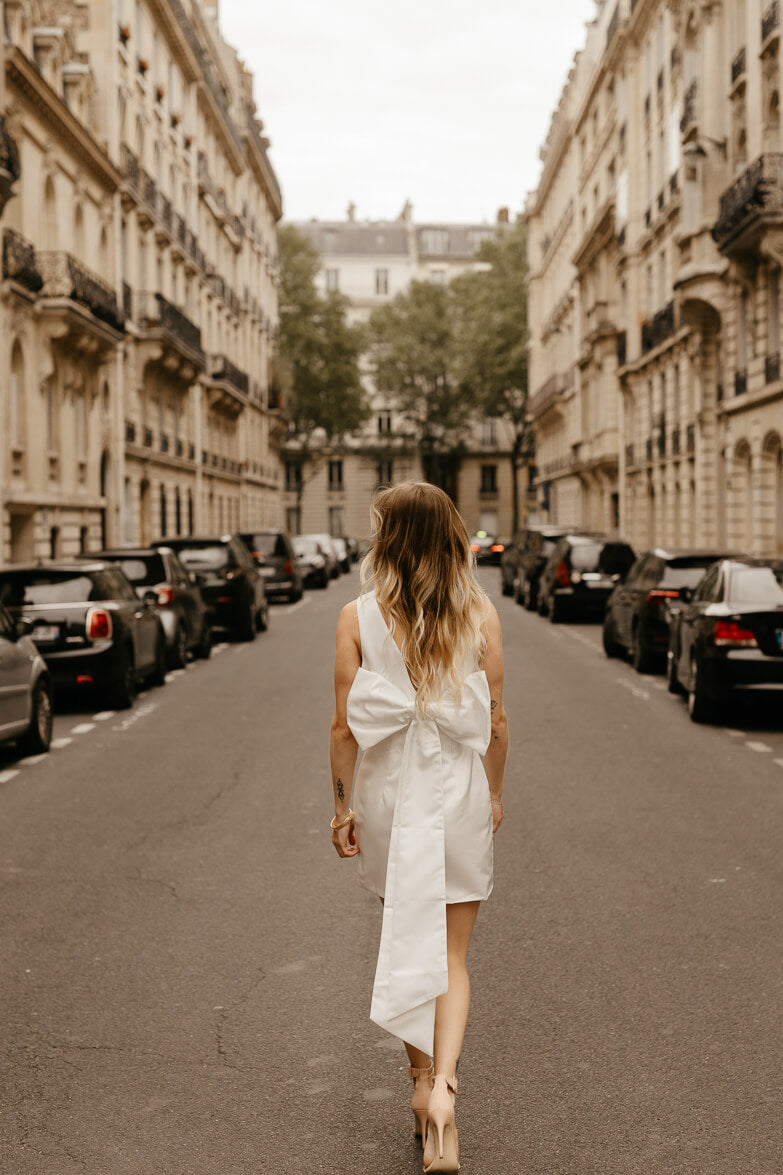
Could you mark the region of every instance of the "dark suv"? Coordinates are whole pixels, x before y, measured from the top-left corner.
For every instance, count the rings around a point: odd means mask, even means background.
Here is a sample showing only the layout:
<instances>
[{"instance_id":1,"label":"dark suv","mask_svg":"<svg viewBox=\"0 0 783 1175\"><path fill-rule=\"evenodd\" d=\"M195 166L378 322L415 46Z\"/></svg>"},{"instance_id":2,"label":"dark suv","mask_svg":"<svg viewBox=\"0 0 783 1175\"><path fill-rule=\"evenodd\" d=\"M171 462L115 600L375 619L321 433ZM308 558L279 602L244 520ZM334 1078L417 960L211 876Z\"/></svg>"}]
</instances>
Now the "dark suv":
<instances>
[{"instance_id":1,"label":"dark suv","mask_svg":"<svg viewBox=\"0 0 783 1175\"><path fill-rule=\"evenodd\" d=\"M707 570L717 560L730 557L725 552L717 551L655 548L644 552L634 563L624 581L617 584L608 601L603 630L603 646L608 657L619 656L629 652L635 669L642 674L665 662L668 648L671 616L680 606L683 589L695 589Z\"/></svg>"},{"instance_id":2,"label":"dark suv","mask_svg":"<svg viewBox=\"0 0 783 1175\"><path fill-rule=\"evenodd\" d=\"M264 582L266 593L270 599L284 598L292 602L300 600L303 593L303 583L302 576L290 537L284 530L277 528L264 528L249 532L244 532L240 536L255 563Z\"/></svg>"},{"instance_id":3,"label":"dark suv","mask_svg":"<svg viewBox=\"0 0 783 1175\"><path fill-rule=\"evenodd\" d=\"M258 631L264 631L268 624L268 608L264 585L254 562L239 535L195 536L164 539L152 544L156 549L169 548L175 551L186 570L194 574L208 609L212 627L229 630L237 634L241 640L252 641Z\"/></svg>"},{"instance_id":4,"label":"dark suv","mask_svg":"<svg viewBox=\"0 0 783 1175\"><path fill-rule=\"evenodd\" d=\"M541 575L539 587L539 612L555 623L567 618L583 616L599 619L603 616L607 601L617 582L625 577L635 559L633 549L624 541L612 539L600 534L570 533L558 539Z\"/></svg>"}]
</instances>

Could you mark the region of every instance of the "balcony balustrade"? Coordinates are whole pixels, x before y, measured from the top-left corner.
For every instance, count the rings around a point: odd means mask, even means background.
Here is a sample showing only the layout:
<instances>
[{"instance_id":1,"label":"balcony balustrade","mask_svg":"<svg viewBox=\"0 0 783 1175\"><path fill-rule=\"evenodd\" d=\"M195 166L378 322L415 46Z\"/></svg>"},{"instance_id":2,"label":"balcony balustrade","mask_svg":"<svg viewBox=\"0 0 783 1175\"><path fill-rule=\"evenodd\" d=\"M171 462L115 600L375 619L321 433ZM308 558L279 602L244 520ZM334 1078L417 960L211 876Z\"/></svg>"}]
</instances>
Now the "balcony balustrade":
<instances>
[{"instance_id":1,"label":"balcony balustrade","mask_svg":"<svg viewBox=\"0 0 783 1175\"><path fill-rule=\"evenodd\" d=\"M210 355L208 368L211 379L228 383L244 396L249 394L249 376L233 364L226 356L220 354Z\"/></svg>"},{"instance_id":2,"label":"balcony balustrade","mask_svg":"<svg viewBox=\"0 0 783 1175\"><path fill-rule=\"evenodd\" d=\"M142 197L147 205L152 209L155 210L157 206L157 188L154 179L142 168L140 171L140 189Z\"/></svg>"},{"instance_id":3,"label":"balcony balustrade","mask_svg":"<svg viewBox=\"0 0 783 1175\"><path fill-rule=\"evenodd\" d=\"M141 171L138 158L134 152L124 143L121 146L121 151L120 168L122 177L125 182L134 192L138 194L140 189L140 177Z\"/></svg>"},{"instance_id":4,"label":"balcony balustrade","mask_svg":"<svg viewBox=\"0 0 783 1175\"><path fill-rule=\"evenodd\" d=\"M773 33L779 28L780 20L779 4L777 0L773 0L763 13L761 25L761 35L763 45Z\"/></svg>"},{"instance_id":5,"label":"balcony balustrade","mask_svg":"<svg viewBox=\"0 0 783 1175\"><path fill-rule=\"evenodd\" d=\"M159 219L166 231L171 235L173 223L173 211L171 201L161 192L159 191L157 209Z\"/></svg>"},{"instance_id":6,"label":"balcony balustrade","mask_svg":"<svg viewBox=\"0 0 783 1175\"><path fill-rule=\"evenodd\" d=\"M184 250L186 244L186 227L184 219L179 213L174 213L174 219L173 230L175 239Z\"/></svg>"},{"instance_id":7,"label":"balcony balustrade","mask_svg":"<svg viewBox=\"0 0 783 1175\"><path fill-rule=\"evenodd\" d=\"M695 124L697 119L698 101L698 82L695 78L687 88L684 99L683 114L680 123L680 129L683 134L689 129L688 128Z\"/></svg>"},{"instance_id":8,"label":"balcony balustrade","mask_svg":"<svg viewBox=\"0 0 783 1175\"><path fill-rule=\"evenodd\" d=\"M562 374L556 373L548 378L531 400L529 406L530 413L535 416L541 414L559 398L566 389L566 381Z\"/></svg>"},{"instance_id":9,"label":"balcony balustrade","mask_svg":"<svg viewBox=\"0 0 783 1175\"><path fill-rule=\"evenodd\" d=\"M8 228L3 231L2 248L2 277L14 281L33 293L39 292L43 285L43 279L38 268L34 246L15 230Z\"/></svg>"},{"instance_id":10,"label":"balcony balustrade","mask_svg":"<svg viewBox=\"0 0 783 1175\"><path fill-rule=\"evenodd\" d=\"M766 356L765 361L765 380L766 384L775 383L780 379L780 372L781 368L779 351Z\"/></svg>"},{"instance_id":11,"label":"balcony balustrade","mask_svg":"<svg viewBox=\"0 0 783 1175\"><path fill-rule=\"evenodd\" d=\"M65 298L73 301L89 310L95 317L119 332L124 329L124 316L117 302L116 293L111 287L68 252L42 252L37 254L38 268L43 279L41 296L47 298Z\"/></svg>"},{"instance_id":12,"label":"balcony balustrade","mask_svg":"<svg viewBox=\"0 0 783 1175\"><path fill-rule=\"evenodd\" d=\"M137 320L143 329L159 329L169 336L171 340L183 347L203 365L204 357L201 341L201 331L190 319L173 305L159 292L144 292L137 295Z\"/></svg>"},{"instance_id":13,"label":"balcony balustrade","mask_svg":"<svg viewBox=\"0 0 783 1175\"><path fill-rule=\"evenodd\" d=\"M720 201L719 217L711 233L722 253L730 253L735 243L770 218L779 221L783 218L783 153L767 153L754 161L724 193Z\"/></svg>"},{"instance_id":14,"label":"balcony balustrade","mask_svg":"<svg viewBox=\"0 0 783 1175\"><path fill-rule=\"evenodd\" d=\"M676 325L674 303L670 301L664 308L656 313L652 319L643 323L641 335L642 353L644 354L660 345L675 333Z\"/></svg>"}]
</instances>

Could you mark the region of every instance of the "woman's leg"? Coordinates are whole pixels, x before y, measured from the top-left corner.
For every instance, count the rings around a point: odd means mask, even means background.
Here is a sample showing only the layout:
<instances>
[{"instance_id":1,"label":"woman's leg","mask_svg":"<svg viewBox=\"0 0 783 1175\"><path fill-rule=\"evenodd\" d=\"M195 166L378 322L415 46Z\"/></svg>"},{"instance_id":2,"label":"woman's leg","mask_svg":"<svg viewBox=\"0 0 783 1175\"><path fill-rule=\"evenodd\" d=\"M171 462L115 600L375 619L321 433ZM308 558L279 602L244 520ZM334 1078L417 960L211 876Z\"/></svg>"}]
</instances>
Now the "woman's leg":
<instances>
[{"instance_id":1,"label":"woman's leg","mask_svg":"<svg viewBox=\"0 0 783 1175\"><path fill-rule=\"evenodd\" d=\"M446 906L447 926L448 991L437 999L436 1008L434 1042L435 1073L451 1077L455 1074L461 1051L468 1018L470 1002L470 986L466 963L468 949L480 902L452 903Z\"/></svg>"}]
</instances>

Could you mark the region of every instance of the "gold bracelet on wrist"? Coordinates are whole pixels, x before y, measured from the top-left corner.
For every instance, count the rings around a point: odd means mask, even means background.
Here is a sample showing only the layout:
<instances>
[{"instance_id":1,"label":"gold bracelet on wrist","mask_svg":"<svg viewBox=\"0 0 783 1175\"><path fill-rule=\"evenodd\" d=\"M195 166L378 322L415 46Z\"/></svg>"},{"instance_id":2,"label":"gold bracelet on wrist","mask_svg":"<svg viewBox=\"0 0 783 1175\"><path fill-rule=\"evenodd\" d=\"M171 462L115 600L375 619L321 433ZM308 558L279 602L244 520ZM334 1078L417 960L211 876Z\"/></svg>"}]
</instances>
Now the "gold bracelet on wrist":
<instances>
[{"instance_id":1,"label":"gold bracelet on wrist","mask_svg":"<svg viewBox=\"0 0 783 1175\"><path fill-rule=\"evenodd\" d=\"M338 823L334 822L339 818L335 815L330 823L330 827L333 832L342 829L354 821L354 814L352 809L349 809L348 814Z\"/></svg>"}]
</instances>

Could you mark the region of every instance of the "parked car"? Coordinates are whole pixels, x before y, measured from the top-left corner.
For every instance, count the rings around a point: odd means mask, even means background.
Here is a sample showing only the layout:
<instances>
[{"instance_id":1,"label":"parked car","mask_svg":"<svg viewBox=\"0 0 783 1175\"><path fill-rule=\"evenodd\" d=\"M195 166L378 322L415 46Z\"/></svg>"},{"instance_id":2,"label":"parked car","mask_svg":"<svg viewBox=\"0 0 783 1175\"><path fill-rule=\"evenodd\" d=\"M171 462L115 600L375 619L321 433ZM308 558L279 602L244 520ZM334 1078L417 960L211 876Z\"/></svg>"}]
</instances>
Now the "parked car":
<instances>
[{"instance_id":1,"label":"parked car","mask_svg":"<svg viewBox=\"0 0 783 1175\"><path fill-rule=\"evenodd\" d=\"M152 544L156 549L169 548L175 551L186 570L194 574L208 610L210 623L213 628L230 631L245 641L253 641L257 631L264 631L268 626L268 606L263 580L245 544L238 534L226 534L218 536L193 536L164 539Z\"/></svg>"},{"instance_id":2,"label":"parked car","mask_svg":"<svg viewBox=\"0 0 783 1175\"><path fill-rule=\"evenodd\" d=\"M44 660L31 637L32 623L25 619L14 619L4 607L0 604L0 744L14 739L21 756L47 752L51 743L53 707L50 675Z\"/></svg>"},{"instance_id":3,"label":"parked car","mask_svg":"<svg viewBox=\"0 0 783 1175\"><path fill-rule=\"evenodd\" d=\"M347 546L351 562L355 564L359 559L360 548L358 540L349 536L343 536L343 540Z\"/></svg>"},{"instance_id":4,"label":"parked car","mask_svg":"<svg viewBox=\"0 0 783 1175\"><path fill-rule=\"evenodd\" d=\"M344 539L340 537L332 537L332 545L337 556L340 567L343 574L349 573L351 569L352 563L347 545Z\"/></svg>"},{"instance_id":5,"label":"parked car","mask_svg":"<svg viewBox=\"0 0 783 1175\"><path fill-rule=\"evenodd\" d=\"M509 540L498 538L483 530L479 530L470 537L471 548L475 555L478 564L500 564L501 558L506 545Z\"/></svg>"},{"instance_id":6,"label":"parked car","mask_svg":"<svg viewBox=\"0 0 783 1175\"><path fill-rule=\"evenodd\" d=\"M618 583L608 600L603 629L603 646L608 657L630 654L633 665L638 672L645 673L666 661L671 617L680 605L683 591L695 588L704 576L706 569L719 559L727 557L727 552L655 548L640 555L624 580Z\"/></svg>"},{"instance_id":7,"label":"parked car","mask_svg":"<svg viewBox=\"0 0 783 1175\"><path fill-rule=\"evenodd\" d=\"M570 533L563 536L557 541L541 574L539 585L539 611L555 623L567 618L584 617L599 618L603 616L607 601L616 583L624 577L634 562L635 554L628 543L598 534Z\"/></svg>"},{"instance_id":8,"label":"parked car","mask_svg":"<svg viewBox=\"0 0 783 1175\"><path fill-rule=\"evenodd\" d=\"M132 584L138 597L143 600L146 592L156 592L158 609L165 634L169 666L175 669L186 666L188 652L198 658L209 658L211 650L211 631L208 611L194 574L185 569L176 553L170 547L153 548L125 548L99 551L90 556L118 565Z\"/></svg>"},{"instance_id":9,"label":"parked car","mask_svg":"<svg viewBox=\"0 0 783 1175\"><path fill-rule=\"evenodd\" d=\"M154 591L148 591L141 601L121 568L104 561L80 560L39 565L14 566L0 571L0 599L15 620L29 621L32 638L44 659L55 690L71 691L100 690L111 708L129 708L133 703L139 682L145 680L157 685L164 685L167 667L166 641Z\"/></svg>"},{"instance_id":10,"label":"parked car","mask_svg":"<svg viewBox=\"0 0 783 1175\"><path fill-rule=\"evenodd\" d=\"M308 536L295 536L292 541L295 556L306 588L319 588L324 589L328 586L329 578L326 556L320 544L315 538Z\"/></svg>"},{"instance_id":11,"label":"parked car","mask_svg":"<svg viewBox=\"0 0 783 1175\"><path fill-rule=\"evenodd\" d=\"M284 598L291 602L295 602L302 598L303 590L303 580L297 562L291 539L287 532L279 528L265 528L241 534L241 538L251 555L264 582L266 594L269 599Z\"/></svg>"},{"instance_id":12,"label":"parked car","mask_svg":"<svg viewBox=\"0 0 783 1175\"><path fill-rule=\"evenodd\" d=\"M533 611L537 610L540 577L556 544L565 532L565 528L545 525L528 528L522 549L519 553L513 591L516 602L524 605L527 610Z\"/></svg>"},{"instance_id":13,"label":"parked car","mask_svg":"<svg viewBox=\"0 0 783 1175\"><path fill-rule=\"evenodd\" d=\"M327 560L328 575L330 579L338 578L341 573L340 563L337 552L334 546L333 538L329 534L323 533L316 533L302 536L300 537L315 539L321 547Z\"/></svg>"},{"instance_id":14,"label":"parked car","mask_svg":"<svg viewBox=\"0 0 783 1175\"><path fill-rule=\"evenodd\" d=\"M783 560L740 557L723 559L711 565L695 591L685 588L683 606L673 619L667 661L667 683L671 693L687 693L690 718L696 722L709 721L718 705L735 691L756 687L783 688Z\"/></svg>"}]
</instances>

